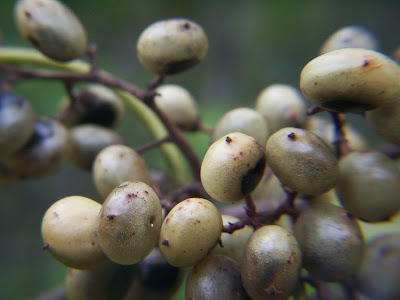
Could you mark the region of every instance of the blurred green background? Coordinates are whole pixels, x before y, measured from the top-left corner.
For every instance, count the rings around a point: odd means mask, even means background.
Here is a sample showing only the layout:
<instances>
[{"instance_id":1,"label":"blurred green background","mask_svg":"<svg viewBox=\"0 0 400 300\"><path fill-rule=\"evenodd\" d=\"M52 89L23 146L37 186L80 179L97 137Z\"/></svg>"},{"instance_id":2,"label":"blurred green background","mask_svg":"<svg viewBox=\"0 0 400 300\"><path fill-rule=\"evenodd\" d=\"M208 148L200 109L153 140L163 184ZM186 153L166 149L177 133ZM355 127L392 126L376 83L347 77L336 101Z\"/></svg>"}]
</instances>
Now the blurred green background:
<instances>
[{"instance_id":1,"label":"blurred green background","mask_svg":"<svg viewBox=\"0 0 400 300\"><path fill-rule=\"evenodd\" d=\"M167 78L166 83L178 83L189 89L197 100L205 123L212 126L227 109L243 106L252 107L259 92L269 84L280 82L298 86L299 75L304 65L317 55L318 49L327 36L342 26L354 24L364 25L377 35L383 52L390 53L400 44L400 1L191 1L170 1L88 0L84 1L64 0L81 19L89 34L90 40L98 44L99 66L143 88L154 76L143 69L135 56L135 43L142 30L156 20L174 17L186 17L194 20L203 26L209 38L210 48L205 61L188 72ZM62 283L66 269L41 250L42 242L40 234L41 218L51 204L64 197L76 194L98 199L90 175L71 166L48 178L21 183L0 190L0 299L19 299L32 298ZM60 84L31 81L17 86L16 90L33 104L39 115L50 116L56 114L64 89ZM30 46L18 35L12 16L14 1L2 0L0 4L0 25L5 45ZM151 141L151 137L133 114L128 113L124 122L118 131L122 133L130 146L135 147ZM200 157L208 147L208 137L200 133L188 135ZM158 151L154 150L144 155L150 166L165 167Z\"/></svg>"}]
</instances>

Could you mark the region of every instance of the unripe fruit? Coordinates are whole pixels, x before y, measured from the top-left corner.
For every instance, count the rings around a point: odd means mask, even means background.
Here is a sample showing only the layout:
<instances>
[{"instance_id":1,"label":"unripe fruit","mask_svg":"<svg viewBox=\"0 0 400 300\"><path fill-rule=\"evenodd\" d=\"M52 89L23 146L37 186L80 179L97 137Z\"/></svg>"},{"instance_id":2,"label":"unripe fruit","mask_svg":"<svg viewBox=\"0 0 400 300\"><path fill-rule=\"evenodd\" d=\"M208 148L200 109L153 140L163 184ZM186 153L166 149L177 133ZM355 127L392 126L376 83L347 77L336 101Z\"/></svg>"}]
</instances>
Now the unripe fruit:
<instances>
[{"instance_id":1,"label":"unripe fruit","mask_svg":"<svg viewBox=\"0 0 400 300\"><path fill-rule=\"evenodd\" d=\"M384 55L376 51L358 48L344 48L338 50L332 51L317 57L311 61L303 68L300 78L300 87L303 94L309 101L328 110L339 112L360 112L374 109L382 105L387 102L400 97L400 67L395 61Z\"/></svg>"},{"instance_id":2,"label":"unripe fruit","mask_svg":"<svg viewBox=\"0 0 400 300\"><path fill-rule=\"evenodd\" d=\"M344 208L351 212L358 218L364 221L371 222L376 222L386 220L395 214L400 208L400 171L397 166L395 161L384 155L378 152L352 152L341 159L339 163L339 174L337 184L335 190Z\"/></svg>"},{"instance_id":3,"label":"unripe fruit","mask_svg":"<svg viewBox=\"0 0 400 300\"><path fill-rule=\"evenodd\" d=\"M306 111L305 102L298 88L287 84L272 84L261 91L257 97L255 105L255 109L261 113L266 117L270 134L275 132L284 127L302 127L306 120Z\"/></svg>"},{"instance_id":4,"label":"unripe fruit","mask_svg":"<svg viewBox=\"0 0 400 300\"><path fill-rule=\"evenodd\" d=\"M22 35L26 39L35 47L47 56L56 60L65 61L71 60L79 57L83 55L87 49L87 35L82 25L79 20L70 9L60 2L52 0L19 0L16 4L14 11L15 15L15 20Z\"/></svg>"},{"instance_id":5,"label":"unripe fruit","mask_svg":"<svg viewBox=\"0 0 400 300\"><path fill-rule=\"evenodd\" d=\"M301 246L303 254L304 268L317 278L326 281L340 281L356 273L360 265L364 249L364 240L359 225L353 215L342 208L328 203L313 203L310 207L303 211L297 219L295 225L295 236Z\"/></svg>"},{"instance_id":6,"label":"unripe fruit","mask_svg":"<svg viewBox=\"0 0 400 300\"><path fill-rule=\"evenodd\" d=\"M379 299L386 300L397 299L400 294L400 258L400 233L395 234L388 234L377 237L369 243L360 268L355 281L357 289L361 291L362 294L371 298L372 299Z\"/></svg>"},{"instance_id":7,"label":"unripe fruit","mask_svg":"<svg viewBox=\"0 0 400 300\"><path fill-rule=\"evenodd\" d=\"M242 199L253 191L260 181L263 175L265 167L265 148L254 138L238 132L234 132L224 136L219 139L210 146L203 159L201 169L201 181L204 188L210 196L219 201L226 202L235 202Z\"/></svg>"},{"instance_id":8,"label":"unripe fruit","mask_svg":"<svg viewBox=\"0 0 400 300\"><path fill-rule=\"evenodd\" d=\"M180 128L188 131L197 130L200 122L200 118L195 100L189 92L189 91L182 87L177 85L171 84L166 84L161 86L156 89L157 94L154 99L157 106Z\"/></svg>"},{"instance_id":9,"label":"unripe fruit","mask_svg":"<svg viewBox=\"0 0 400 300\"><path fill-rule=\"evenodd\" d=\"M104 86L97 84L92 84L80 90L76 93L74 101L71 107L71 99L67 98L63 99L62 116L62 122L69 127L81 124L95 124L106 127L113 128L120 124L125 114L125 107L123 101L110 89Z\"/></svg>"},{"instance_id":10,"label":"unripe fruit","mask_svg":"<svg viewBox=\"0 0 400 300\"><path fill-rule=\"evenodd\" d=\"M224 232L221 236L221 244L219 244L213 249L212 254L219 255L223 255L227 256L236 261L236 263L241 264L243 256L248 240L253 233L253 229L251 227L246 225L246 226L242 228L235 231L231 234ZM228 226L229 224L233 224L241 220L237 218L229 215L222 215L223 225Z\"/></svg>"},{"instance_id":11,"label":"unripe fruit","mask_svg":"<svg viewBox=\"0 0 400 300\"><path fill-rule=\"evenodd\" d=\"M35 113L29 102L25 101L14 93L2 91L4 92L0 92L0 157L4 157L22 148L28 141L31 137L33 133L35 118Z\"/></svg>"},{"instance_id":12,"label":"unripe fruit","mask_svg":"<svg viewBox=\"0 0 400 300\"><path fill-rule=\"evenodd\" d=\"M46 212L43 218L42 223L41 231L45 249L57 260L68 267L79 269L92 269L104 263L107 259L100 247L98 243L97 227L98 221L98 214L101 208L100 204L88 198L80 196L71 196L62 199L53 204Z\"/></svg>"},{"instance_id":13,"label":"unripe fruit","mask_svg":"<svg viewBox=\"0 0 400 300\"><path fill-rule=\"evenodd\" d=\"M335 186L338 170L337 160L332 151L317 135L302 129L301 128L284 128L275 133L268 139L266 147L267 159L268 165L282 183L293 190L303 194L316 195L324 193Z\"/></svg>"},{"instance_id":14,"label":"unripe fruit","mask_svg":"<svg viewBox=\"0 0 400 300\"><path fill-rule=\"evenodd\" d=\"M104 200L113 189L123 182L126 181L139 181L151 185L151 180L149 171L146 163L138 153L129 147L124 145L114 145L104 148L97 156L93 165L93 177L96 188Z\"/></svg>"},{"instance_id":15,"label":"unripe fruit","mask_svg":"<svg viewBox=\"0 0 400 300\"><path fill-rule=\"evenodd\" d=\"M276 225L268 225L260 228L255 231L249 240L241 268L241 275L244 288L253 300L280 299L286 299L293 293L298 281L302 264L302 253L298 243L292 233L281 227Z\"/></svg>"},{"instance_id":16,"label":"unripe fruit","mask_svg":"<svg viewBox=\"0 0 400 300\"><path fill-rule=\"evenodd\" d=\"M186 273L183 269L172 266L166 262L166 260L162 257L158 248L155 248L144 260L135 265L136 269L135 276L130 287L122 300L133 300L137 299L144 300L155 300L162 299L168 300L173 299L174 294L181 285Z\"/></svg>"},{"instance_id":17,"label":"unripe fruit","mask_svg":"<svg viewBox=\"0 0 400 300\"><path fill-rule=\"evenodd\" d=\"M364 27L355 25L349 25L341 28L329 36L322 46L319 52L320 55L324 54L331 51L343 48L364 48L374 50L378 50L378 42L375 36L371 31Z\"/></svg>"},{"instance_id":18,"label":"unripe fruit","mask_svg":"<svg viewBox=\"0 0 400 300\"><path fill-rule=\"evenodd\" d=\"M42 119L36 121L34 125L34 132L27 144L21 149L8 157L5 163L16 172L20 175L21 178L27 179L45 177L61 169L70 159L72 152L72 147L71 138L68 130L60 122L49 119Z\"/></svg>"},{"instance_id":19,"label":"unripe fruit","mask_svg":"<svg viewBox=\"0 0 400 300\"><path fill-rule=\"evenodd\" d=\"M76 166L84 170L91 171L93 163L96 157L100 151L108 146L116 144L121 144L122 140L121 136L114 131L110 129L92 124L85 124L73 127L70 131L72 141L74 145L74 149L73 154L71 158L71 162Z\"/></svg>"},{"instance_id":20,"label":"unripe fruit","mask_svg":"<svg viewBox=\"0 0 400 300\"><path fill-rule=\"evenodd\" d=\"M177 18L178 19L169 19L156 22L147 27L140 36L137 43L137 56L142 65L151 72L159 74L175 74L187 70L202 60L208 51L208 40L202 28L197 24L190 20Z\"/></svg>"},{"instance_id":21,"label":"unripe fruit","mask_svg":"<svg viewBox=\"0 0 400 300\"><path fill-rule=\"evenodd\" d=\"M387 141L400 145L400 96L399 96L391 101L374 110L369 111L366 113L367 121L376 132Z\"/></svg>"},{"instance_id":22,"label":"unripe fruit","mask_svg":"<svg viewBox=\"0 0 400 300\"><path fill-rule=\"evenodd\" d=\"M103 300L115 300L120 299L125 294L128 287L134 276L135 266L121 266L109 261L96 269L88 270L84 270L68 269L64 284L64 295L66 300L86 300L90 299Z\"/></svg>"},{"instance_id":23,"label":"unripe fruit","mask_svg":"<svg viewBox=\"0 0 400 300\"><path fill-rule=\"evenodd\" d=\"M223 225L221 215L217 207L211 202L205 199L199 198L189 198L177 204L169 213L164 220L161 229L159 240L159 245L161 253L168 263L177 267L188 267L193 266L202 260L207 254L216 244L220 237Z\"/></svg>"},{"instance_id":24,"label":"unripe fruit","mask_svg":"<svg viewBox=\"0 0 400 300\"><path fill-rule=\"evenodd\" d=\"M251 136L258 140L261 145L265 145L266 142L269 135L268 124L266 118L262 114L255 110L248 108L242 107L229 111L222 116L218 121L214 128L211 138L212 143L214 142L223 136L228 134L232 132L240 132L247 135Z\"/></svg>"},{"instance_id":25,"label":"unripe fruit","mask_svg":"<svg viewBox=\"0 0 400 300\"><path fill-rule=\"evenodd\" d=\"M219 255L211 255L207 257L193 268L188 275L186 282L185 293L186 299L230 299L234 300L245 299L250 299L242 285L240 274L240 266L233 260L225 256Z\"/></svg>"},{"instance_id":26,"label":"unripe fruit","mask_svg":"<svg viewBox=\"0 0 400 300\"><path fill-rule=\"evenodd\" d=\"M150 186L142 182L124 182L112 191L103 204L99 214L98 235L99 243L101 248L109 259L119 264L124 265L134 264L144 259L154 248L158 239L161 227L162 209L160 201L158 197Z\"/></svg>"}]
</instances>

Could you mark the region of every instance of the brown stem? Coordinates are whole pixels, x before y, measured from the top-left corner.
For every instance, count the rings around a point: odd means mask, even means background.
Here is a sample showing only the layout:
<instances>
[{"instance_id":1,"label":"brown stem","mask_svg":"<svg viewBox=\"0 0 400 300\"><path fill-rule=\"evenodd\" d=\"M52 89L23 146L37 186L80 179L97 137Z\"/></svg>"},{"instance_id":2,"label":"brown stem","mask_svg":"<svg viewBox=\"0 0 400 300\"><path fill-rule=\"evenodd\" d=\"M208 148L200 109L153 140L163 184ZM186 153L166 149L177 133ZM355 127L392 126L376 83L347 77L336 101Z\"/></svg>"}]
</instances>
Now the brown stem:
<instances>
[{"instance_id":1,"label":"brown stem","mask_svg":"<svg viewBox=\"0 0 400 300\"><path fill-rule=\"evenodd\" d=\"M336 148L337 157L339 158L352 151L351 150L349 146L345 135L344 128L345 119L343 114L338 113L334 112L330 112L331 116L333 120L335 130L334 135L335 133L335 139L334 143Z\"/></svg>"},{"instance_id":2,"label":"brown stem","mask_svg":"<svg viewBox=\"0 0 400 300\"><path fill-rule=\"evenodd\" d=\"M311 107L307 109L307 115L313 115L323 111L324 111L326 110L321 107L317 105L315 105L311 106Z\"/></svg>"},{"instance_id":3,"label":"brown stem","mask_svg":"<svg viewBox=\"0 0 400 300\"><path fill-rule=\"evenodd\" d=\"M139 153L142 153L149 150L159 146L160 145L167 142L171 142L171 138L170 136L166 136L165 138L155 141L153 141L147 144L140 147L135 148L134 150Z\"/></svg>"},{"instance_id":4,"label":"brown stem","mask_svg":"<svg viewBox=\"0 0 400 300\"><path fill-rule=\"evenodd\" d=\"M200 181L200 173L201 165L199 160L191 145L190 145L180 129L167 117L163 111L158 108L154 100L154 97L148 99L147 104L158 116L165 126L170 134L171 140L173 142L178 146L183 153L187 159L190 165L194 179L197 181Z\"/></svg>"},{"instance_id":5,"label":"brown stem","mask_svg":"<svg viewBox=\"0 0 400 300\"><path fill-rule=\"evenodd\" d=\"M200 182L196 182L194 183L190 183L183 186L175 190L161 199L161 203L164 208L168 211L172 209L177 203L191 197L196 197L207 198L208 196Z\"/></svg>"}]
</instances>

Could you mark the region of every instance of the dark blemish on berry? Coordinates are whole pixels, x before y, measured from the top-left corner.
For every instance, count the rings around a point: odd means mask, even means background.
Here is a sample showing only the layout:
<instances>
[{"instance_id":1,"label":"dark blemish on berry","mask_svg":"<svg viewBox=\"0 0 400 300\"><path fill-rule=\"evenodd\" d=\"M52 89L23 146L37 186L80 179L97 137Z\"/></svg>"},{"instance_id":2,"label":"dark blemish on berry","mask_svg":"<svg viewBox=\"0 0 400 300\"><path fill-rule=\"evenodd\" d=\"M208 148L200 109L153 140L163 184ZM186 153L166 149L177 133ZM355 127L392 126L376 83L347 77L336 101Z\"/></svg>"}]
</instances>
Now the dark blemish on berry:
<instances>
[{"instance_id":1,"label":"dark blemish on berry","mask_svg":"<svg viewBox=\"0 0 400 300\"><path fill-rule=\"evenodd\" d=\"M122 188L128 186L128 184L122 184L118 186L118 188Z\"/></svg>"},{"instance_id":2,"label":"dark blemish on berry","mask_svg":"<svg viewBox=\"0 0 400 300\"><path fill-rule=\"evenodd\" d=\"M368 66L370 62L368 60L364 60L363 65L363 67L367 67Z\"/></svg>"},{"instance_id":3,"label":"dark blemish on berry","mask_svg":"<svg viewBox=\"0 0 400 300\"><path fill-rule=\"evenodd\" d=\"M255 187L257 186L263 175L266 164L266 158L265 153L258 161L256 165L252 168L248 170L246 174L242 177L241 186L241 192L243 195L247 195L254 190Z\"/></svg>"},{"instance_id":4,"label":"dark blemish on berry","mask_svg":"<svg viewBox=\"0 0 400 300\"><path fill-rule=\"evenodd\" d=\"M47 250L50 246L50 244L46 243L42 246L42 250Z\"/></svg>"},{"instance_id":5,"label":"dark blemish on berry","mask_svg":"<svg viewBox=\"0 0 400 300\"><path fill-rule=\"evenodd\" d=\"M183 207L179 207L178 210L179 211L183 209Z\"/></svg>"},{"instance_id":6,"label":"dark blemish on berry","mask_svg":"<svg viewBox=\"0 0 400 300\"><path fill-rule=\"evenodd\" d=\"M243 152L239 152L240 156L243 156Z\"/></svg>"},{"instance_id":7,"label":"dark blemish on berry","mask_svg":"<svg viewBox=\"0 0 400 300\"><path fill-rule=\"evenodd\" d=\"M35 38L29 35L28 34L27 38L35 47L40 48L40 44L38 40Z\"/></svg>"},{"instance_id":8,"label":"dark blemish on berry","mask_svg":"<svg viewBox=\"0 0 400 300\"><path fill-rule=\"evenodd\" d=\"M143 191L147 194L149 194L149 192L147 191Z\"/></svg>"},{"instance_id":9,"label":"dark blemish on berry","mask_svg":"<svg viewBox=\"0 0 400 300\"><path fill-rule=\"evenodd\" d=\"M166 224L170 223L169 222L169 218L168 218L165 220Z\"/></svg>"},{"instance_id":10,"label":"dark blemish on berry","mask_svg":"<svg viewBox=\"0 0 400 300\"><path fill-rule=\"evenodd\" d=\"M110 220L113 220L116 216L117 215L111 214L106 217Z\"/></svg>"},{"instance_id":11,"label":"dark blemish on berry","mask_svg":"<svg viewBox=\"0 0 400 300\"><path fill-rule=\"evenodd\" d=\"M135 234L134 230L131 234L133 237Z\"/></svg>"},{"instance_id":12,"label":"dark blemish on berry","mask_svg":"<svg viewBox=\"0 0 400 300\"><path fill-rule=\"evenodd\" d=\"M91 242L91 245L94 246L96 245L95 242Z\"/></svg>"},{"instance_id":13,"label":"dark blemish on berry","mask_svg":"<svg viewBox=\"0 0 400 300\"><path fill-rule=\"evenodd\" d=\"M28 19L32 19L32 14L30 12L26 11L25 10L25 15Z\"/></svg>"},{"instance_id":14,"label":"dark blemish on berry","mask_svg":"<svg viewBox=\"0 0 400 300\"><path fill-rule=\"evenodd\" d=\"M53 213L54 217L58 218L59 216L60 215L56 212Z\"/></svg>"},{"instance_id":15,"label":"dark blemish on berry","mask_svg":"<svg viewBox=\"0 0 400 300\"><path fill-rule=\"evenodd\" d=\"M289 134L286 136L290 139L295 140L296 138L295 132L294 134L293 132Z\"/></svg>"},{"instance_id":16,"label":"dark blemish on berry","mask_svg":"<svg viewBox=\"0 0 400 300\"><path fill-rule=\"evenodd\" d=\"M231 143L232 141L232 140L228 135L225 140L227 143Z\"/></svg>"},{"instance_id":17,"label":"dark blemish on berry","mask_svg":"<svg viewBox=\"0 0 400 300\"><path fill-rule=\"evenodd\" d=\"M187 30L191 28L189 27L191 27L189 23L185 23L183 26L183 28Z\"/></svg>"},{"instance_id":18,"label":"dark blemish on berry","mask_svg":"<svg viewBox=\"0 0 400 300\"><path fill-rule=\"evenodd\" d=\"M199 63L199 59L195 58L190 58L192 59L188 59L179 61L172 62L166 65L164 69L165 73L170 75L178 73L185 70L189 69L195 65Z\"/></svg>"},{"instance_id":19,"label":"dark blemish on berry","mask_svg":"<svg viewBox=\"0 0 400 300\"><path fill-rule=\"evenodd\" d=\"M318 82L314 82L314 86L317 86L318 84Z\"/></svg>"},{"instance_id":20,"label":"dark blemish on berry","mask_svg":"<svg viewBox=\"0 0 400 300\"><path fill-rule=\"evenodd\" d=\"M131 198L136 197L138 196L134 193L130 193L126 195L128 196L126 197Z\"/></svg>"},{"instance_id":21,"label":"dark blemish on berry","mask_svg":"<svg viewBox=\"0 0 400 300\"><path fill-rule=\"evenodd\" d=\"M201 221L197 219L196 218L196 223L201 223Z\"/></svg>"},{"instance_id":22,"label":"dark blemish on berry","mask_svg":"<svg viewBox=\"0 0 400 300\"><path fill-rule=\"evenodd\" d=\"M169 244L169 241L167 240L163 240L162 244L163 246L167 246L168 248Z\"/></svg>"}]
</instances>

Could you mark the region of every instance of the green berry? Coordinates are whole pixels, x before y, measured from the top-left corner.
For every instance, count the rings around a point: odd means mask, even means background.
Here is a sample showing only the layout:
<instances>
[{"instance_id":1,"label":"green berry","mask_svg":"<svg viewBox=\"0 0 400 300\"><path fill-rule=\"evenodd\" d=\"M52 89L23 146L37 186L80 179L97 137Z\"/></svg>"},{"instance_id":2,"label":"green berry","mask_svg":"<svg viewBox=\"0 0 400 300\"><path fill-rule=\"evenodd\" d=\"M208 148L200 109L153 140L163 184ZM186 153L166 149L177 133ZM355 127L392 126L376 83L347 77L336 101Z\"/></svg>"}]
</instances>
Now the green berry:
<instances>
[{"instance_id":1,"label":"green berry","mask_svg":"<svg viewBox=\"0 0 400 300\"><path fill-rule=\"evenodd\" d=\"M258 140L261 145L265 145L266 142L269 135L268 124L266 118L262 114L255 110L248 108L243 108L232 109L226 113L220 118L215 126L214 130L211 137L211 141L212 143L224 136L232 132L240 132L247 135L251 136Z\"/></svg>"},{"instance_id":2,"label":"green berry","mask_svg":"<svg viewBox=\"0 0 400 300\"><path fill-rule=\"evenodd\" d=\"M100 151L93 164L93 179L97 190L104 200L110 194L113 189L125 181L139 181L150 185L152 184L150 174L146 163L144 160L136 151L129 147L124 145L111 145Z\"/></svg>"},{"instance_id":3,"label":"green berry","mask_svg":"<svg viewBox=\"0 0 400 300\"><path fill-rule=\"evenodd\" d=\"M23 37L31 43L35 47L44 54L53 59L61 61L68 61L82 56L87 51L87 36L85 30L79 20L70 9L60 2L53 0L21 0L16 3L14 11L15 15L15 20L19 30Z\"/></svg>"},{"instance_id":4,"label":"green berry","mask_svg":"<svg viewBox=\"0 0 400 300\"><path fill-rule=\"evenodd\" d=\"M265 147L252 137L238 132L234 132L222 137L212 144L207 151L203 159L201 167L201 181L204 188L210 196L219 201L226 202L236 202L248 195L254 190L262 178L266 164L265 155Z\"/></svg>"},{"instance_id":5,"label":"green berry","mask_svg":"<svg viewBox=\"0 0 400 300\"><path fill-rule=\"evenodd\" d=\"M159 240L160 251L169 264L178 267L188 267L193 266L201 261L207 254L217 243L220 237L223 225L221 215L217 207L211 202L205 199L199 198L189 198L177 204L168 214L164 220L161 229Z\"/></svg>"},{"instance_id":6,"label":"green berry","mask_svg":"<svg viewBox=\"0 0 400 300\"><path fill-rule=\"evenodd\" d=\"M332 151L317 135L302 129L288 127L280 130L275 133L269 138L266 146L267 162L273 172L284 185L299 193L311 195L318 195L327 191L335 186L338 173L338 165L336 157Z\"/></svg>"},{"instance_id":7,"label":"green berry","mask_svg":"<svg viewBox=\"0 0 400 300\"><path fill-rule=\"evenodd\" d=\"M196 102L195 100L188 90L178 85L170 84L166 84L161 86L156 89L157 95L155 98L155 102L159 109L163 111L177 126L183 130L190 131L194 131L199 127L200 119Z\"/></svg>"},{"instance_id":8,"label":"green berry","mask_svg":"<svg viewBox=\"0 0 400 300\"><path fill-rule=\"evenodd\" d=\"M150 71L157 74L175 74L186 70L192 67L201 61L205 56L208 50L208 40L203 30L199 25L192 21L187 19L176 18L158 21L152 24L145 29L140 36L137 43L137 55L139 60L144 67Z\"/></svg>"},{"instance_id":9,"label":"green berry","mask_svg":"<svg viewBox=\"0 0 400 300\"><path fill-rule=\"evenodd\" d=\"M257 97L255 105L255 109L261 113L266 117L270 134L275 132L284 127L303 127L306 120L306 111L305 102L298 88L287 84L272 84L261 91Z\"/></svg>"},{"instance_id":10,"label":"green berry","mask_svg":"<svg viewBox=\"0 0 400 300\"><path fill-rule=\"evenodd\" d=\"M322 46L319 52L320 55L324 54L331 51L343 48L362 48L374 50L378 50L378 42L376 37L371 31L364 27L355 25L349 25L341 28L328 37Z\"/></svg>"},{"instance_id":11,"label":"green berry","mask_svg":"<svg viewBox=\"0 0 400 300\"><path fill-rule=\"evenodd\" d=\"M343 280L351 275L355 275L360 265L365 246L363 237L359 226L354 216L342 208L328 203L313 203L309 208L302 212L295 222L295 235L302 249L304 261L304 268L318 279L326 281L338 281Z\"/></svg>"},{"instance_id":12,"label":"green berry","mask_svg":"<svg viewBox=\"0 0 400 300\"><path fill-rule=\"evenodd\" d=\"M241 269L241 274L243 285L250 297L255 300L278 299L287 299L294 291L300 276L300 272L302 265L302 252L297 241L292 233L281 227L276 225L270 225L259 228L254 232L249 241L245 252Z\"/></svg>"},{"instance_id":13,"label":"green berry","mask_svg":"<svg viewBox=\"0 0 400 300\"><path fill-rule=\"evenodd\" d=\"M125 265L135 264L144 259L153 250L157 243L160 231L162 219L162 209L160 201L158 197L150 186L142 182L133 182L127 181L115 188L110 194L104 202L99 213L98 234L99 243L101 248L107 257L118 264Z\"/></svg>"},{"instance_id":14,"label":"green berry","mask_svg":"<svg viewBox=\"0 0 400 300\"><path fill-rule=\"evenodd\" d=\"M400 97L400 67L395 61L379 52L371 50L359 48L344 48L338 50L332 51L317 57L309 62L302 70L300 78L300 87L303 94L310 102L328 110L339 112L361 112L374 109L381 106L387 102Z\"/></svg>"},{"instance_id":15,"label":"green berry","mask_svg":"<svg viewBox=\"0 0 400 300\"><path fill-rule=\"evenodd\" d=\"M341 159L339 165L339 174L336 188L336 192L344 208L351 212L359 219L369 222L376 222L386 220L395 214L400 208L400 171L395 162L383 154L374 151L372 152L352 152Z\"/></svg>"},{"instance_id":16,"label":"green berry","mask_svg":"<svg viewBox=\"0 0 400 300\"><path fill-rule=\"evenodd\" d=\"M26 144L33 134L35 119L35 113L29 102L27 102L14 93L2 91L4 92L0 92L0 157L5 157L10 154L15 152L20 149Z\"/></svg>"},{"instance_id":17,"label":"green berry","mask_svg":"<svg viewBox=\"0 0 400 300\"><path fill-rule=\"evenodd\" d=\"M43 218L41 230L45 249L57 260L69 267L77 269L91 269L99 266L108 260L99 246L97 232L98 216L101 206L98 202L82 196L71 196L62 199L53 204L46 212Z\"/></svg>"}]
</instances>

